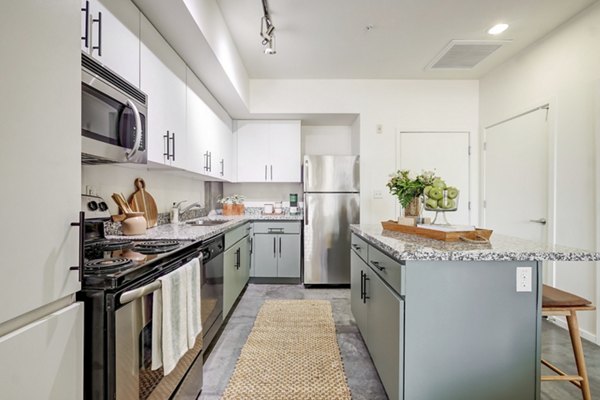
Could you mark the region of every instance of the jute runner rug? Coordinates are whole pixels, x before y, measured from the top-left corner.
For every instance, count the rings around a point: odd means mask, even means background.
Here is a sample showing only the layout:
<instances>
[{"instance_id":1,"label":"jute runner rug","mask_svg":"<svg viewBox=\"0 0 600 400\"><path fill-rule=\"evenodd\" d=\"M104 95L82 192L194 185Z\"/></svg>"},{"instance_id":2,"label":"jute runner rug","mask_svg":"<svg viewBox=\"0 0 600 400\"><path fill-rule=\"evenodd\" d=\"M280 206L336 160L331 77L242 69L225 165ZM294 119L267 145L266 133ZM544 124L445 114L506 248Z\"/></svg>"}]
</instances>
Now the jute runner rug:
<instances>
[{"instance_id":1,"label":"jute runner rug","mask_svg":"<svg viewBox=\"0 0 600 400\"><path fill-rule=\"evenodd\" d=\"M334 400L351 399L336 338L336 334L330 302L321 300L269 300L264 303L259 312L253 328L242 350L233 374L223 395L222 400L319 400Z\"/></svg>"}]
</instances>

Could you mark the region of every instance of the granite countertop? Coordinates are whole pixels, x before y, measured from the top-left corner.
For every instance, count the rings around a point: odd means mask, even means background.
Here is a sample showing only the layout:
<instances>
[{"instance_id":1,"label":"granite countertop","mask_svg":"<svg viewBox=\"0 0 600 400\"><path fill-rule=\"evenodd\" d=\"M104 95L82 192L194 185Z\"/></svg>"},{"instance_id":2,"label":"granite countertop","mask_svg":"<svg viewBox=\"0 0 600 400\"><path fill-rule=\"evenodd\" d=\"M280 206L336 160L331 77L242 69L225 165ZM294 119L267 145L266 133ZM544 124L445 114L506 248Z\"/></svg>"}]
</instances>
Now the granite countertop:
<instances>
[{"instance_id":1,"label":"granite countertop","mask_svg":"<svg viewBox=\"0 0 600 400\"><path fill-rule=\"evenodd\" d=\"M135 239L151 240L158 239L183 240L193 240L195 241L204 240L234 228L248 221L302 221L303 214L293 215L288 214L272 215L267 215L254 213L241 216L224 216L206 217L194 219L211 220L224 220L229 221L219 225L207 226L201 226L191 225L184 222L173 224L165 224L152 228L147 229L146 233L142 235L127 236L128 238ZM122 235L106 235L108 239L122 238Z\"/></svg>"},{"instance_id":2,"label":"granite countertop","mask_svg":"<svg viewBox=\"0 0 600 400\"><path fill-rule=\"evenodd\" d=\"M493 233L488 244L476 244L464 242L445 242L409 234L385 230L379 225L351 225L351 231L358 235L398 260L426 260L501 261L541 261L545 260L568 261L595 261L600 260L600 253L574 248L548 245Z\"/></svg>"}]
</instances>

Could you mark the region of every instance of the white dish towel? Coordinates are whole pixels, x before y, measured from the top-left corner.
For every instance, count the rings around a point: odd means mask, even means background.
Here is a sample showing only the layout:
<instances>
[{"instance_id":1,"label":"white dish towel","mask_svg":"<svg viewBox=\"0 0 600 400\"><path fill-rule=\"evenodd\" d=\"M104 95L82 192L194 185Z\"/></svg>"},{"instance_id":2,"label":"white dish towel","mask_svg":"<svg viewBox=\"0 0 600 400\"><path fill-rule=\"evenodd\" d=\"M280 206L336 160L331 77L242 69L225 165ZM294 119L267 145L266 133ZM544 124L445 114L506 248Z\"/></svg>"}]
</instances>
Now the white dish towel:
<instances>
[{"instance_id":1,"label":"white dish towel","mask_svg":"<svg viewBox=\"0 0 600 400\"><path fill-rule=\"evenodd\" d=\"M177 269L166 275L159 278L162 285L160 297L162 297L162 306L156 305L157 313L153 317L153 328L156 321L154 318L161 314L162 323L161 330L160 346L157 346L156 350L160 349L162 362L164 369L164 375L168 375L176 366L180 358L185 354L188 349L187 330L187 269L184 267ZM154 367L154 356L155 352L153 348L153 369ZM162 308L162 313L158 312L158 308ZM155 308L153 304L153 312Z\"/></svg>"},{"instance_id":2,"label":"white dish towel","mask_svg":"<svg viewBox=\"0 0 600 400\"><path fill-rule=\"evenodd\" d=\"M197 258L186 264L185 269L186 269L187 277L187 332L188 348L193 349L197 337L202 330L201 319L201 260Z\"/></svg>"}]
</instances>

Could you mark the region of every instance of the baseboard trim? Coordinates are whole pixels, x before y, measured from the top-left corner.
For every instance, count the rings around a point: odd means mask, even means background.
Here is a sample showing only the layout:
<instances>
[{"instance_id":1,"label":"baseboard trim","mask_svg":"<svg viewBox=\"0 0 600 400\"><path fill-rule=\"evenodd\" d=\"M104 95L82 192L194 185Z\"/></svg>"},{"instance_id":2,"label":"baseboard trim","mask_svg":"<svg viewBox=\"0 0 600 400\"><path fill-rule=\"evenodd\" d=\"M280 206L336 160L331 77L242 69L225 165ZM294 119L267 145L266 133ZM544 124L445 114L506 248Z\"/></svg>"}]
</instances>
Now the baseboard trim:
<instances>
[{"instance_id":1,"label":"baseboard trim","mask_svg":"<svg viewBox=\"0 0 600 400\"><path fill-rule=\"evenodd\" d=\"M598 345L597 337L598 336L586 330L580 328L580 333L581 337L591 342L596 345ZM558 318L551 316L552 317L548 317L548 321L549 321L562 328L568 331L568 327L566 321L564 321Z\"/></svg>"}]
</instances>

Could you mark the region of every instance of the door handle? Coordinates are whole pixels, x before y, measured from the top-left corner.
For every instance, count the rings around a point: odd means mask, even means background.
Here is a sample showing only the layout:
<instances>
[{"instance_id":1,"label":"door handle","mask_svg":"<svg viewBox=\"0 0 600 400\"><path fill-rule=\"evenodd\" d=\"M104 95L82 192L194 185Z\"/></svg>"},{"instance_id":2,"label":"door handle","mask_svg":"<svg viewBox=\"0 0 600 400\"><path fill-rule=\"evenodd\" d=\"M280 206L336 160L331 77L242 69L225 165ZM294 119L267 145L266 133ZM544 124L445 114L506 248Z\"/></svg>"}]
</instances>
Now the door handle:
<instances>
[{"instance_id":1,"label":"door handle","mask_svg":"<svg viewBox=\"0 0 600 400\"><path fill-rule=\"evenodd\" d=\"M305 225L309 225L309 219L308 204L308 200L307 202L305 198L304 207L304 221Z\"/></svg>"},{"instance_id":2,"label":"door handle","mask_svg":"<svg viewBox=\"0 0 600 400\"><path fill-rule=\"evenodd\" d=\"M539 219L535 219L529 220L529 222L538 223L543 225L547 224L547 220L545 218L541 218Z\"/></svg>"},{"instance_id":3,"label":"door handle","mask_svg":"<svg viewBox=\"0 0 600 400\"><path fill-rule=\"evenodd\" d=\"M379 271L384 271L385 269L385 267L382 267L379 262L380 261L371 261L371 264L376 267Z\"/></svg>"},{"instance_id":4,"label":"door handle","mask_svg":"<svg viewBox=\"0 0 600 400\"><path fill-rule=\"evenodd\" d=\"M366 272L364 275L364 286L363 299L363 303L366 304L366 300L369 299L371 298L369 296L368 298L366 291L367 291L366 284L367 281L371 279L369 277L368 279Z\"/></svg>"},{"instance_id":5,"label":"door handle","mask_svg":"<svg viewBox=\"0 0 600 400\"><path fill-rule=\"evenodd\" d=\"M276 237L273 237L273 248L274 258L276 258Z\"/></svg>"},{"instance_id":6,"label":"door handle","mask_svg":"<svg viewBox=\"0 0 600 400\"><path fill-rule=\"evenodd\" d=\"M273 167L274 166L270 165L270 178L272 182L273 179Z\"/></svg>"},{"instance_id":7,"label":"door handle","mask_svg":"<svg viewBox=\"0 0 600 400\"><path fill-rule=\"evenodd\" d=\"M360 273L361 273L360 281L361 280L360 297L361 301L363 298L364 283L363 281L364 273L361 269Z\"/></svg>"},{"instance_id":8,"label":"door handle","mask_svg":"<svg viewBox=\"0 0 600 400\"><path fill-rule=\"evenodd\" d=\"M267 181L267 165L265 165L265 181Z\"/></svg>"},{"instance_id":9,"label":"door handle","mask_svg":"<svg viewBox=\"0 0 600 400\"><path fill-rule=\"evenodd\" d=\"M97 49L98 53L98 56L102 56L102 12L98 12L98 18L96 19L92 19L92 24L94 23L98 23L98 45L96 46L92 46L92 51Z\"/></svg>"},{"instance_id":10,"label":"door handle","mask_svg":"<svg viewBox=\"0 0 600 400\"><path fill-rule=\"evenodd\" d=\"M172 136L172 152L171 157L172 161L175 161L175 134L173 131Z\"/></svg>"},{"instance_id":11,"label":"door handle","mask_svg":"<svg viewBox=\"0 0 600 400\"><path fill-rule=\"evenodd\" d=\"M141 141L142 133L142 126L141 121L140 114L137 108L133 102L129 99L127 99L127 106L132 110L134 114L135 126L135 136L133 148L130 150L126 150L126 159L130 159L138 152Z\"/></svg>"},{"instance_id":12,"label":"door handle","mask_svg":"<svg viewBox=\"0 0 600 400\"><path fill-rule=\"evenodd\" d=\"M361 247L360 246L356 244L352 244L352 246L355 250L360 251L361 249Z\"/></svg>"},{"instance_id":13,"label":"door handle","mask_svg":"<svg viewBox=\"0 0 600 400\"><path fill-rule=\"evenodd\" d=\"M79 241L78 256L78 266L70 267L70 270L77 270L79 282L82 282L83 278L84 264L85 260L84 259L85 226L85 212L80 210L79 214L79 218L77 222L71 222L70 226L75 226L79 227L78 237Z\"/></svg>"},{"instance_id":14,"label":"door handle","mask_svg":"<svg viewBox=\"0 0 600 400\"><path fill-rule=\"evenodd\" d=\"M167 131L167 135L162 135L166 142L166 152L163 153L163 156L166 156L166 160L168 161L170 157L170 135L169 131Z\"/></svg>"},{"instance_id":15,"label":"door handle","mask_svg":"<svg viewBox=\"0 0 600 400\"><path fill-rule=\"evenodd\" d=\"M282 254L282 239L280 235L279 240L279 258L281 258Z\"/></svg>"},{"instance_id":16,"label":"door handle","mask_svg":"<svg viewBox=\"0 0 600 400\"><path fill-rule=\"evenodd\" d=\"M84 24L85 35L81 37L81 41L83 39L85 48L89 48L89 12L90 8L89 5L89 1L86 1L86 3L85 8L81 8L81 11L85 11L85 26Z\"/></svg>"}]
</instances>

